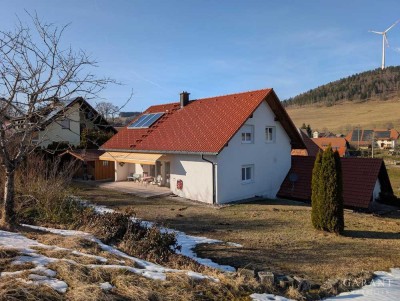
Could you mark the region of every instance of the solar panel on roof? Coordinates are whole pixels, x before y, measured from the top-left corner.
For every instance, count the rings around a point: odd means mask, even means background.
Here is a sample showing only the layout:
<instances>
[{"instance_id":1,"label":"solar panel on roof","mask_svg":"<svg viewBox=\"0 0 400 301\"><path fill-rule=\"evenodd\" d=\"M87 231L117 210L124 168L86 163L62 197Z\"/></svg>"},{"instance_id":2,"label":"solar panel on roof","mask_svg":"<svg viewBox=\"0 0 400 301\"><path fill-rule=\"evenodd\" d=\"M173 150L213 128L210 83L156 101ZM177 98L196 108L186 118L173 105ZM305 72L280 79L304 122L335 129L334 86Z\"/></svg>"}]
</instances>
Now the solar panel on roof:
<instances>
[{"instance_id":1,"label":"solar panel on roof","mask_svg":"<svg viewBox=\"0 0 400 301\"><path fill-rule=\"evenodd\" d=\"M371 141L373 136L373 130L364 130L363 134L362 141Z\"/></svg>"},{"instance_id":2,"label":"solar panel on roof","mask_svg":"<svg viewBox=\"0 0 400 301\"><path fill-rule=\"evenodd\" d=\"M390 138L390 131L375 131L375 138Z\"/></svg>"},{"instance_id":3,"label":"solar panel on roof","mask_svg":"<svg viewBox=\"0 0 400 301\"><path fill-rule=\"evenodd\" d=\"M127 128L136 127L146 116L144 115L140 117L135 121L135 122L128 126L130 127Z\"/></svg>"},{"instance_id":4,"label":"solar panel on roof","mask_svg":"<svg viewBox=\"0 0 400 301\"><path fill-rule=\"evenodd\" d=\"M127 127L131 129L134 128L147 128L149 127L157 121L164 113L152 113L150 114L145 114L140 117L134 122L130 125Z\"/></svg>"},{"instance_id":5,"label":"solar panel on roof","mask_svg":"<svg viewBox=\"0 0 400 301\"><path fill-rule=\"evenodd\" d=\"M153 114L147 119L146 120L142 125L142 127L149 127L163 115L163 113L156 113L154 114Z\"/></svg>"},{"instance_id":6,"label":"solar panel on roof","mask_svg":"<svg viewBox=\"0 0 400 301\"><path fill-rule=\"evenodd\" d=\"M351 141L356 141L361 140L362 130L361 130L355 129L357 130L353 130L352 134Z\"/></svg>"}]
</instances>

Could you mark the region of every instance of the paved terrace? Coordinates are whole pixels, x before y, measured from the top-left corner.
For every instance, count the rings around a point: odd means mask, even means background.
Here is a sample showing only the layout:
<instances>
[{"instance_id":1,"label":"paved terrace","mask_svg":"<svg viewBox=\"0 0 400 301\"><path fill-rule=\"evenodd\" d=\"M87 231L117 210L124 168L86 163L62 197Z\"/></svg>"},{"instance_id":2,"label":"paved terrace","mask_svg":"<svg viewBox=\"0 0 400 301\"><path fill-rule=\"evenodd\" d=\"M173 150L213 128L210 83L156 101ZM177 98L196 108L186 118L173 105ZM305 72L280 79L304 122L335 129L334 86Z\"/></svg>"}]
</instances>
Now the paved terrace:
<instances>
[{"instance_id":1,"label":"paved terrace","mask_svg":"<svg viewBox=\"0 0 400 301\"><path fill-rule=\"evenodd\" d=\"M150 198L154 198L171 195L172 193L168 187L161 187L157 185L133 182L133 181L106 182L100 182L90 181L90 184L94 184L99 187L102 188L115 190L134 195L139 197L148 199ZM87 180L85 182L89 184Z\"/></svg>"}]
</instances>

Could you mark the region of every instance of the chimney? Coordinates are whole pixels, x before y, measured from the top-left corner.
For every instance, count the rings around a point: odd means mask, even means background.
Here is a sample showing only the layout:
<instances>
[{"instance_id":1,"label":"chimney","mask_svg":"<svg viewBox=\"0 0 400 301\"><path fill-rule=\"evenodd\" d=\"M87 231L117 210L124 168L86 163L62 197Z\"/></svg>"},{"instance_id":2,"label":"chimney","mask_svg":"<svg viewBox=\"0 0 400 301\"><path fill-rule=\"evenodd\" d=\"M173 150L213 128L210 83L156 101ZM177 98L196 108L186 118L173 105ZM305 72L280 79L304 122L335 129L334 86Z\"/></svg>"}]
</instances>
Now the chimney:
<instances>
[{"instance_id":1,"label":"chimney","mask_svg":"<svg viewBox=\"0 0 400 301\"><path fill-rule=\"evenodd\" d=\"M189 95L191 94L185 91L181 92L183 93L180 93L180 102L181 108L182 108L187 105L188 105L189 101Z\"/></svg>"}]
</instances>

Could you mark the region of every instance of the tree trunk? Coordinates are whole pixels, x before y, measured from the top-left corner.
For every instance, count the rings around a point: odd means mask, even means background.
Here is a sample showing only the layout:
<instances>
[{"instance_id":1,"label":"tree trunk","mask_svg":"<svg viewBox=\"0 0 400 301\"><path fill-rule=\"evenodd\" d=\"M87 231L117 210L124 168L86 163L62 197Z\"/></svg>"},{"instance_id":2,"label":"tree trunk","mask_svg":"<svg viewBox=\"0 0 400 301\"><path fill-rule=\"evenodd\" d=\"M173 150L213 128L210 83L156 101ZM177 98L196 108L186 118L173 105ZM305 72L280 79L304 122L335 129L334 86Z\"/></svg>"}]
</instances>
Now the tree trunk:
<instances>
[{"instance_id":1,"label":"tree trunk","mask_svg":"<svg viewBox=\"0 0 400 301\"><path fill-rule=\"evenodd\" d=\"M1 225L5 227L10 229L14 227L16 221L14 207L14 186L15 174L15 170L9 171L6 170L5 182L4 191L4 201L2 211L2 216Z\"/></svg>"}]
</instances>

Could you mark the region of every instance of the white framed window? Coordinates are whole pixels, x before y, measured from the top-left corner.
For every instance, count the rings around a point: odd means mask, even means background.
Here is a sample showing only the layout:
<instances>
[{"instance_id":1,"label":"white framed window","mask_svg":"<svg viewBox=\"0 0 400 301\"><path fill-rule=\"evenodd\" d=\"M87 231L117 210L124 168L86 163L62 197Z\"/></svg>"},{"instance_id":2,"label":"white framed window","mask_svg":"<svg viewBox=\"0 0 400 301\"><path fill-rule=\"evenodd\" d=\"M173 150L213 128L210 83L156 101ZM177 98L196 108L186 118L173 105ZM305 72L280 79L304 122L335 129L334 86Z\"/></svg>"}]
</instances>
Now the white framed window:
<instances>
[{"instance_id":1,"label":"white framed window","mask_svg":"<svg viewBox=\"0 0 400 301\"><path fill-rule=\"evenodd\" d=\"M241 143L246 144L254 143L254 126L252 125L244 125L241 134Z\"/></svg>"},{"instance_id":2,"label":"white framed window","mask_svg":"<svg viewBox=\"0 0 400 301\"><path fill-rule=\"evenodd\" d=\"M102 161L104 167L105 167L109 166L109 161Z\"/></svg>"},{"instance_id":3,"label":"white framed window","mask_svg":"<svg viewBox=\"0 0 400 301\"><path fill-rule=\"evenodd\" d=\"M274 126L268 126L265 128L265 132L266 142L269 143L274 143L275 141L275 136L276 130Z\"/></svg>"},{"instance_id":4,"label":"white framed window","mask_svg":"<svg viewBox=\"0 0 400 301\"><path fill-rule=\"evenodd\" d=\"M249 183L254 182L254 165L243 165L241 169L241 175L242 183L245 184Z\"/></svg>"},{"instance_id":5,"label":"white framed window","mask_svg":"<svg viewBox=\"0 0 400 301\"><path fill-rule=\"evenodd\" d=\"M66 118L61 120L60 119L59 123L62 129L70 129L70 119Z\"/></svg>"}]
</instances>

